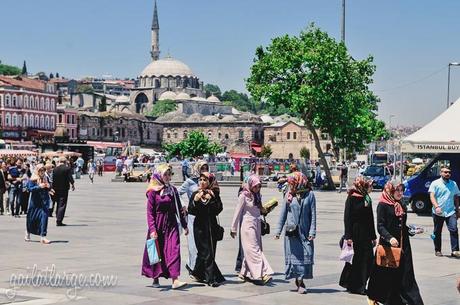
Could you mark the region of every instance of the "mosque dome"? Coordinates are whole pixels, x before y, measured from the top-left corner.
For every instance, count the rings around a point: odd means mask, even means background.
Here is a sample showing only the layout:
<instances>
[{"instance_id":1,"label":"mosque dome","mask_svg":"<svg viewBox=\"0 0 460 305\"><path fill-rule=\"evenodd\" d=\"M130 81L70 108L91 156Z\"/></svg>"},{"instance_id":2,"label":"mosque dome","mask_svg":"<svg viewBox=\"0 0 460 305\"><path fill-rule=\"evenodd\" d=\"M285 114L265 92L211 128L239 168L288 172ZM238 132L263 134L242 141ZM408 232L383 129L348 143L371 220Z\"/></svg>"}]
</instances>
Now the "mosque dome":
<instances>
[{"instance_id":1,"label":"mosque dome","mask_svg":"<svg viewBox=\"0 0 460 305\"><path fill-rule=\"evenodd\" d=\"M178 100L189 100L191 99L190 95L184 92L182 92L178 94L175 99Z\"/></svg>"},{"instance_id":2,"label":"mosque dome","mask_svg":"<svg viewBox=\"0 0 460 305\"><path fill-rule=\"evenodd\" d=\"M216 96L212 95L208 97L207 100L207 101L214 102L220 102L220 101Z\"/></svg>"},{"instance_id":3,"label":"mosque dome","mask_svg":"<svg viewBox=\"0 0 460 305\"><path fill-rule=\"evenodd\" d=\"M170 91L166 91L164 92L160 95L159 100L175 100L176 98L176 94L174 92Z\"/></svg>"},{"instance_id":4,"label":"mosque dome","mask_svg":"<svg viewBox=\"0 0 460 305\"><path fill-rule=\"evenodd\" d=\"M177 77L175 76L185 77L183 76L191 77L195 77L195 76L191 69L184 63L178 60L171 57L168 57L154 61L147 65L141 73L140 77L151 77L170 76Z\"/></svg>"}]
</instances>

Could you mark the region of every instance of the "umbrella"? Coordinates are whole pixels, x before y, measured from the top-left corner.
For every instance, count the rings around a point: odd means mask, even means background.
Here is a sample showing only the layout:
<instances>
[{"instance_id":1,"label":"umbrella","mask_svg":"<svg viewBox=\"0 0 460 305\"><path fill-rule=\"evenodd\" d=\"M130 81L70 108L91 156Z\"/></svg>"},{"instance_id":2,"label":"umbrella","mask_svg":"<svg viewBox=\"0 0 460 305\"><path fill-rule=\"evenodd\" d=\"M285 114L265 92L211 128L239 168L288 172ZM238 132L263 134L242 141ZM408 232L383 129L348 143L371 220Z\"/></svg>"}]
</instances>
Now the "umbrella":
<instances>
[{"instance_id":1,"label":"umbrella","mask_svg":"<svg viewBox=\"0 0 460 305\"><path fill-rule=\"evenodd\" d=\"M47 152L40 154L44 157L51 157L49 158L56 157L63 157L61 156L68 157L79 157L83 154L77 152L65 151L67 152L59 151Z\"/></svg>"},{"instance_id":2,"label":"umbrella","mask_svg":"<svg viewBox=\"0 0 460 305\"><path fill-rule=\"evenodd\" d=\"M37 154L37 153L32 151L26 150L15 150L3 149L1 150L0 151L0 156L7 156L5 157L12 156L23 156L21 157L30 156L36 156Z\"/></svg>"}]
</instances>

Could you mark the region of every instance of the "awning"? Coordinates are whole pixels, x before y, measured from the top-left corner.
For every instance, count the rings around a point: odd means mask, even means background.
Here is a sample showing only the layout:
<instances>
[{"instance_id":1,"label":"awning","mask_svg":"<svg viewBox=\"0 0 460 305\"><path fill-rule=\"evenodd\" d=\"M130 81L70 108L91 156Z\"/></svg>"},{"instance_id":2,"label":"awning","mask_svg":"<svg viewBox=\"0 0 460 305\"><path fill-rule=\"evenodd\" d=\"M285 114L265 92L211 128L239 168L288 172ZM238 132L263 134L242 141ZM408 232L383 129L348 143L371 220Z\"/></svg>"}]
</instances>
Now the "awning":
<instances>
[{"instance_id":1,"label":"awning","mask_svg":"<svg viewBox=\"0 0 460 305\"><path fill-rule=\"evenodd\" d=\"M32 151L26 150L0 150L0 156L4 157L19 156L23 156L21 157L28 156L36 156L37 154L37 153Z\"/></svg>"},{"instance_id":2,"label":"awning","mask_svg":"<svg viewBox=\"0 0 460 305\"><path fill-rule=\"evenodd\" d=\"M253 146L252 149L253 150L258 153L261 153L262 149L262 147L258 146Z\"/></svg>"},{"instance_id":3,"label":"awning","mask_svg":"<svg viewBox=\"0 0 460 305\"><path fill-rule=\"evenodd\" d=\"M113 142L92 141L87 141L87 144L97 149L104 149L110 147L124 148L124 144L123 143Z\"/></svg>"}]
</instances>

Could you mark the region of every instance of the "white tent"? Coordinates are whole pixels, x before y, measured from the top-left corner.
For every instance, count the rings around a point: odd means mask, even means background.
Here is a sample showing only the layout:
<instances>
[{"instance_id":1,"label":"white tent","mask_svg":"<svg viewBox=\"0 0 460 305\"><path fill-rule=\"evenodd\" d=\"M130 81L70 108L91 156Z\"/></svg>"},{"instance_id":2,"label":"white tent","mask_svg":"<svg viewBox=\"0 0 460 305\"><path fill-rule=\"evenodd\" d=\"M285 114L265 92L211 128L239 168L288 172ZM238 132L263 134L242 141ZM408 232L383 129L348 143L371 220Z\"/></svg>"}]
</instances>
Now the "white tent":
<instances>
[{"instance_id":1,"label":"white tent","mask_svg":"<svg viewBox=\"0 0 460 305\"><path fill-rule=\"evenodd\" d=\"M401 145L401 153L460 153L460 97L454 104L433 120L422 128L402 140Z\"/></svg>"}]
</instances>

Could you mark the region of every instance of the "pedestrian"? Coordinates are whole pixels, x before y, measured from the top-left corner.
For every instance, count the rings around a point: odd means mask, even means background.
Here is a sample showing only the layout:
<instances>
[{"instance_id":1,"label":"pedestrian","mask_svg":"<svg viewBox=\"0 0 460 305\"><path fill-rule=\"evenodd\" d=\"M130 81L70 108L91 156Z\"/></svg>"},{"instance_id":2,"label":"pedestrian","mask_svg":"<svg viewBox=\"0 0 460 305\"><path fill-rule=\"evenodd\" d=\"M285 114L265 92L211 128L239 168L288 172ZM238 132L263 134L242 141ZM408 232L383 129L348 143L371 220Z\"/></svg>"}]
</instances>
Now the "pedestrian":
<instances>
[{"instance_id":1,"label":"pedestrian","mask_svg":"<svg viewBox=\"0 0 460 305\"><path fill-rule=\"evenodd\" d=\"M102 158L101 160L100 158L97 162L97 166L98 176L102 177L103 175L103 170L104 166Z\"/></svg>"},{"instance_id":2,"label":"pedestrian","mask_svg":"<svg viewBox=\"0 0 460 305\"><path fill-rule=\"evenodd\" d=\"M347 289L348 293L365 295L366 285L369 278L374 259L373 249L376 244L376 236L372 206L372 201L369 195L372 189L372 183L365 180L362 176L358 176L354 181L353 188L349 190L345 204L344 215L344 229L345 227L344 241L349 247L353 247L354 255L351 263L346 262L341 275L339 285Z\"/></svg>"},{"instance_id":3,"label":"pedestrian","mask_svg":"<svg viewBox=\"0 0 460 305\"><path fill-rule=\"evenodd\" d=\"M241 242L244 256L240 273L240 277L265 284L271 281L273 272L263 252L262 246L261 223L260 219L261 213L262 203L260 191L261 187L261 183L260 179L257 175L253 174L246 178L242 191L238 198L238 203L235 210L232 222L230 235L233 239L237 234L238 228L241 223L240 235L241 233Z\"/></svg>"},{"instance_id":4,"label":"pedestrian","mask_svg":"<svg viewBox=\"0 0 460 305\"><path fill-rule=\"evenodd\" d=\"M197 250L197 256L195 266L191 274L198 280L202 281L211 286L216 287L226 280L221 273L215 261L216 253L217 241L222 239L223 235L223 229L220 225L217 218L221 211L222 213L223 207L219 192L219 188L215 176L206 171L200 174L198 183L199 187L192 195L188 208L188 213L195 216L193 229L194 229L195 242Z\"/></svg>"},{"instance_id":5,"label":"pedestrian","mask_svg":"<svg viewBox=\"0 0 460 305\"><path fill-rule=\"evenodd\" d=\"M39 235L41 238L41 244L49 244L50 242L46 237L47 234L49 206L51 200L49 195L50 185L45 175L45 167L40 163L36 168L34 173L30 180L28 180L27 187L30 197L28 201L29 208L28 209L26 227L25 241L31 241L30 234Z\"/></svg>"},{"instance_id":6,"label":"pedestrian","mask_svg":"<svg viewBox=\"0 0 460 305\"><path fill-rule=\"evenodd\" d=\"M432 205L432 214L434 225L434 239L435 255L439 257L443 256L441 250L441 236L444 222L445 222L450 233L451 253L451 257L460 258L458 229L457 224L457 220L460 216L459 201L460 191L455 181L451 180L451 169L448 167L442 167L441 172L441 178L438 179L432 182L429 188L430 197Z\"/></svg>"},{"instance_id":7,"label":"pedestrian","mask_svg":"<svg viewBox=\"0 0 460 305\"><path fill-rule=\"evenodd\" d=\"M87 168L88 174L91 184L95 183L94 182L94 176L96 172L96 166L92 160L90 159L87 164Z\"/></svg>"},{"instance_id":8,"label":"pedestrian","mask_svg":"<svg viewBox=\"0 0 460 305\"><path fill-rule=\"evenodd\" d=\"M53 217L53 213L56 201L56 199L53 188L53 173L54 167L52 163L50 162L46 162L45 167L45 175L47 179L47 180L51 187L50 194L50 199L51 199L49 207L49 217Z\"/></svg>"},{"instance_id":9,"label":"pedestrian","mask_svg":"<svg viewBox=\"0 0 460 305\"><path fill-rule=\"evenodd\" d=\"M343 160L340 170L340 182L339 193L343 192L342 191L343 186L345 186L346 191L348 191L348 168L345 162Z\"/></svg>"},{"instance_id":10,"label":"pedestrian","mask_svg":"<svg viewBox=\"0 0 460 305\"><path fill-rule=\"evenodd\" d=\"M321 167L319 162L317 160L315 163L315 183L316 187L321 187L322 183Z\"/></svg>"},{"instance_id":11,"label":"pedestrian","mask_svg":"<svg viewBox=\"0 0 460 305\"><path fill-rule=\"evenodd\" d=\"M398 305L402 304L413 305L424 305L415 278L411 248L409 237L409 231L406 224L407 220L407 211L405 206L401 204L401 201L404 190L403 184L394 182L388 182L385 186L380 198L377 208L377 229L380 235L379 244L390 249L390 247L401 248L400 264L397 268L393 268L377 265L377 259L374 263L369 280L367 292L369 304L377 304L377 302L388 305Z\"/></svg>"},{"instance_id":12,"label":"pedestrian","mask_svg":"<svg viewBox=\"0 0 460 305\"><path fill-rule=\"evenodd\" d=\"M122 174L123 166L123 161L119 155L116 160L116 170L117 176L120 176Z\"/></svg>"},{"instance_id":13,"label":"pedestrian","mask_svg":"<svg viewBox=\"0 0 460 305\"><path fill-rule=\"evenodd\" d=\"M0 215L3 215L4 213L4 195L7 191L8 182L7 181L7 176L8 174L6 168L6 163L2 161L1 163L0 161Z\"/></svg>"},{"instance_id":14,"label":"pedestrian","mask_svg":"<svg viewBox=\"0 0 460 305\"><path fill-rule=\"evenodd\" d=\"M178 192L181 197L184 194L186 194L188 199L187 203L188 205L192 197L193 193L198 190L198 180L202 172L209 172L209 167L206 161L202 160L198 160L194 165L192 171L192 176L186 179L186 181L179 187ZM192 278L192 271L195 267L195 263L197 256L197 250L194 237L194 222L195 216L191 214L187 214L187 223L189 234L187 235L188 249L188 263L186 264L186 268L191 276Z\"/></svg>"},{"instance_id":15,"label":"pedestrian","mask_svg":"<svg viewBox=\"0 0 460 305\"><path fill-rule=\"evenodd\" d=\"M189 160L187 158L183 158L185 159L181 161L181 167L183 179L183 181L186 181L187 178L189 178L188 169L190 165Z\"/></svg>"},{"instance_id":16,"label":"pedestrian","mask_svg":"<svg viewBox=\"0 0 460 305\"><path fill-rule=\"evenodd\" d=\"M27 188L27 186L28 182L32 175L30 164L26 163L23 163L23 167L21 171L23 179L22 180L22 188L20 204L21 206L20 210L21 210L20 214L27 214L29 198L30 193L29 192Z\"/></svg>"},{"instance_id":17,"label":"pedestrian","mask_svg":"<svg viewBox=\"0 0 460 305\"><path fill-rule=\"evenodd\" d=\"M66 226L63 222L67 205L68 197L68 192L70 188L75 191L74 180L72 176L72 171L70 167L66 165L67 161L66 157L60 157L58 165L53 171L53 191L54 191L57 204L56 221L56 226Z\"/></svg>"},{"instance_id":18,"label":"pedestrian","mask_svg":"<svg viewBox=\"0 0 460 305\"><path fill-rule=\"evenodd\" d=\"M230 168L231 176L234 176L235 172L235 160L231 157L230 156L229 165L230 163Z\"/></svg>"},{"instance_id":19,"label":"pedestrian","mask_svg":"<svg viewBox=\"0 0 460 305\"><path fill-rule=\"evenodd\" d=\"M180 241L179 224L184 230L186 236L188 233L186 219L181 206L176 188L170 184L172 172L171 167L167 164L160 164L157 167L147 190L147 222L148 228L147 239L152 239L157 240L161 262L151 265L148 257L147 246L144 250L142 269L142 275L153 279L152 287L159 288L159 278L163 277L167 279L172 278L172 289L178 289L188 284L179 280L181 263L180 248ZM178 224L176 217L180 220Z\"/></svg>"},{"instance_id":20,"label":"pedestrian","mask_svg":"<svg viewBox=\"0 0 460 305\"><path fill-rule=\"evenodd\" d=\"M8 197L9 204L12 217L19 218L19 213L21 204L22 194L22 183L24 171L23 173L22 168L22 161L19 157L17 160L12 159L10 167L8 171L8 180L10 183L10 187Z\"/></svg>"},{"instance_id":21,"label":"pedestrian","mask_svg":"<svg viewBox=\"0 0 460 305\"><path fill-rule=\"evenodd\" d=\"M306 176L300 172L296 171L288 176L288 191L285 197L281 212L275 239L279 239L284 226L285 228L284 248L285 256L285 279L295 279L296 291L301 294L306 293L306 287L303 279L313 279L314 249L314 240L316 236L316 200L311 187Z\"/></svg>"}]
</instances>

